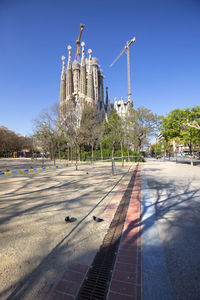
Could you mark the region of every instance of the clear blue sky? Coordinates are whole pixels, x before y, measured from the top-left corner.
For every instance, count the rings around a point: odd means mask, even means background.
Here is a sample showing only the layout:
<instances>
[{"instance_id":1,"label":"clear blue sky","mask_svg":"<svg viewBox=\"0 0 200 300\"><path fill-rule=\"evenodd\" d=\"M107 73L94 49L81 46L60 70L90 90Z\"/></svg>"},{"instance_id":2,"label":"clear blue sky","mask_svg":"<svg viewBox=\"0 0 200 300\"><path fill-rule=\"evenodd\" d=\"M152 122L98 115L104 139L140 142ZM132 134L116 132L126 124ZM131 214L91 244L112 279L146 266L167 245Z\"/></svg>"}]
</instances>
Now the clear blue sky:
<instances>
[{"instance_id":1,"label":"clear blue sky","mask_svg":"<svg viewBox=\"0 0 200 300\"><path fill-rule=\"evenodd\" d=\"M31 134L33 125L32 120L36 118L42 110L59 101L60 78L61 68L61 55L67 56L67 45L71 45L74 56L76 46L75 42L78 36L80 23L85 23L82 39L86 44L86 50L91 48L94 56L98 58L105 75L105 86L109 85L109 97L112 103L114 98L127 97L127 83L126 54L122 55L112 68L108 67L122 50L127 40L135 36L137 41L130 46L131 74L131 83L132 95L135 107L144 106L161 115L165 115L175 108L183 108L195 105L200 105L200 0L194 0L108 0L94 1L42 0L0 0L0 124L23 135Z\"/></svg>"}]
</instances>

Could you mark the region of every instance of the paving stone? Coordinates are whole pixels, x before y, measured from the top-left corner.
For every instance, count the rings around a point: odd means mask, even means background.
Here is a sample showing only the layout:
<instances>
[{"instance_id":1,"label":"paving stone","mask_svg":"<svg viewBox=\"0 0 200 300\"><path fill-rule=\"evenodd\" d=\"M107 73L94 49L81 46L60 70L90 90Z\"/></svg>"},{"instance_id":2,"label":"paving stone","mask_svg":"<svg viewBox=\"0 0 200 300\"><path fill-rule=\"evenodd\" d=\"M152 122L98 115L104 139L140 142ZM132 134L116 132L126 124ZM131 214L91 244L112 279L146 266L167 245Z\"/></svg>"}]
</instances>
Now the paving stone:
<instances>
[{"instance_id":1,"label":"paving stone","mask_svg":"<svg viewBox=\"0 0 200 300\"><path fill-rule=\"evenodd\" d=\"M135 272L136 269L134 264L130 264L118 262L116 262L115 267L116 270L120 271Z\"/></svg>"},{"instance_id":2,"label":"paving stone","mask_svg":"<svg viewBox=\"0 0 200 300\"><path fill-rule=\"evenodd\" d=\"M55 289L56 291L60 291L68 294L76 296L74 295L76 295L79 288L80 288L80 284L79 282L75 282L64 280L61 279L58 283Z\"/></svg>"},{"instance_id":3,"label":"paving stone","mask_svg":"<svg viewBox=\"0 0 200 300\"><path fill-rule=\"evenodd\" d=\"M117 293L111 292L110 292L108 296L107 300L134 300L134 296L122 295Z\"/></svg>"},{"instance_id":4,"label":"paving stone","mask_svg":"<svg viewBox=\"0 0 200 300\"><path fill-rule=\"evenodd\" d=\"M117 261L119 262L131 264L136 264L137 262L137 257L132 255L131 256L123 255L118 255L117 257Z\"/></svg>"},{"instance_id":5,"label":"paving stone","mask_svg":"<svg viewBox=\"0 0 200 300\"><path fill-rule=\"evenodd\" d=\"M82 281L84 277L84 273L76 272L71 270L67 270L64 274L62 278L63 279L71 281L80 282L81 284L81 280Z\"/></svg>"},{"instance_id":6,"label":"paving stone","mask_svg":"<svg viewBox=\"0 0 200 300\"><path fill-rule=\"evenodd\" d=\"M136 283L136 273L132 272L122 272L115 270L115 271L113 275L113 279L129 283L134 283L132 284Z\"/></svg>"},{"instance_id":7,"label":"paving stone","mask_svg":"<svg viewBox=\"0 0 200 300\"><path fill-rule=\"evenodd\" d=\"M50 297L51 298L46 299L49 300L73 300L75 299L74 296L71 296L66 294L62 294L57 292L53 292Z\"/></svg>"},{"instance_id":8,"label":"paving stone","mask_svg":"<svg viewBox=\"0 0 200 300\"><path fill-rule=\"evenodd\" d=\"M110 286L110 291L115 292L117 292L121 294L127 295L134 296L135 290L135 286L132 284L124 282L118 281L113 279Z\"/></svg>"},{"instance_id":9,"label":"paving stone","mask_svg":"<svg viewBox=\"0 0 200 300\"><path fill-rule=\"evenodd\" d=\"M88 269L88 266L86 265L79 264L76 264L69 266L69 269L72 270L82 273L86 273Z\"/></svg>"}]
</instances>

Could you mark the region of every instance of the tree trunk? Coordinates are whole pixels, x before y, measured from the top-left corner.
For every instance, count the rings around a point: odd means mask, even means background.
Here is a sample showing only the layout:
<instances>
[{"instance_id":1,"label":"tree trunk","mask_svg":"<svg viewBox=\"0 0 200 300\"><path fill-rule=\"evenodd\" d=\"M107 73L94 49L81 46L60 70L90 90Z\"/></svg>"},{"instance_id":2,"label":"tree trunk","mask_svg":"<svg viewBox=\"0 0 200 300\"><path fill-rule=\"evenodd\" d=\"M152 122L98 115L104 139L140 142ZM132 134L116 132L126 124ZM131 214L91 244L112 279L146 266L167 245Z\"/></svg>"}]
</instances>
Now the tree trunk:
<instances>
[{"instance_id":1,"label":"tree trunk","mask_svg":"<svg viewBox=\"0 0 200 300\"><path fill-rule=\"evenodd\" d=\"M56 161L56 155L55 150L55 146L56 145L52 144L52 151L54 164L55 167Z\"/></svg>"},{"instance_id":2,"label":"tree trunk","mask_svg":"<svg viewBox=\"0 0 200 300\"><path fill-rule=\"evenodd\" d=\"M124 159L123 150L123 146L122 142L120 143L121 149L121 155L122 163L122 167L124 167Z\"/></svg>"},{"instance_id":3,"label":"tree trunk","mask_svg":"<svg viewBox=\"0 0 200 300\"><path fill-rule=\"evenodd\" d=\"M129 148L127 148L128 156L128 160L130 163L130 157Z\"/></svg>"},{"instance_id":4,"label":"tree trunk","mask_svg":"<svg viewBox=\"0 0 200 300\"><path fill-rule=\"evenodd\" d=\"M93 163L93 158L94 160L93 151L93 143L91 144L92 150L92 165Z\"/></svg>"},{"instance_id":5,"label":"tree trunk","mask_svg":"<svg viewBox=\"0 0 200 300\"><path fill-rule=\"evenodd\" d=\"M193 160L193 154L192 152L191 159L191 166L193 166L194 165Z\"/></svg>"},{"instance_id":6,"label":"tree trunk","mask_svg":"<svg viewBox=\"0 0 200 300\"><path fill-rule=\"evenodd\" d=\"M112 165L112 175L114 175L114 160L113 156L111 161Z\"/></svg>"},{"instance_id":7,"label":"tree trunk","mask_svg":"<svg viewBox=\"0 0 200 300\"><path fill-rule=\"evenodd\" d=\"M101 156L101 160L103 160L103 154L102 147L102 143L100 141L100 148Z\"/></svg>"},{"instance_id":8,"label":"tree trunk","mask_svg":"<svg viewBox=\"0 0 200 300\"><path fill-rule=\"evenodd\" d=\"M53 156L52 149L52 144L49 145L50 158L51 162L53 160Z\"/></svg>"},{"instance_id":9,"label":"tree trunk","mask_svg":"<svg viewBox=\"0 0 200 300\"><path fill-rule=\"evenodd\" d=\"M61 156L60 145L58 146L59 148L58 149L59 155L59 159L61 162Z\"/></svg>"},{"instance_id":10,"label":"tree trunk","mask_svg":"<svg viewBox=\"0 0 200 300\"><path fill-rule=\"evenodd\" d=\"M70 149L71 162L72 164L73 156L73 151L71 146Z\"/></svg>"},{"instance_id":11,"label":"tree trunk","mask_svg":"<svg viewBox=\"0 0 200 300\"><path fill-rule=\"evenodd\" d=\"M77 143L76 141L75 150L75 162L76 170L78 170L77 161Z\"/></svg>"},{"instance_id":12,"label":"tree trunk","mask_svg":"<svg viewBox=\"0 0 200 300\"><path fill-rule=\"evenodd\" d=\"M70 150L68 145L68 163L70 159Z\"/></svg>"},{"instance_id":13,"label":"tree trunk","mask_svg":"<svg viewBox=\"0 0 200 300\"><path fill-rule=\"evenodd\" d=\"M112 160L114 157L114 145L112 145Z\"/></svg>"},{"instance_id":14,"label":"tree trunk","mask_svg":"<svg viewBox=\"0 0 200 300\"><path fill-rule=\"evenodd\" d=\"M81 160L81 147L78 147L78 159L80 163Z\"/></svg>"},{"instance_id":15,"label":"tree trunk","mask_svg":"<svg viewBox=\"0 0 200 300\"><path fill-rule=\"evenodd\" d=\"M194 165L193 160L193 153L192 144L190 143L188 144L189 148L191 157L191 166L193 166Z\"/></svg>"}]
</instances>

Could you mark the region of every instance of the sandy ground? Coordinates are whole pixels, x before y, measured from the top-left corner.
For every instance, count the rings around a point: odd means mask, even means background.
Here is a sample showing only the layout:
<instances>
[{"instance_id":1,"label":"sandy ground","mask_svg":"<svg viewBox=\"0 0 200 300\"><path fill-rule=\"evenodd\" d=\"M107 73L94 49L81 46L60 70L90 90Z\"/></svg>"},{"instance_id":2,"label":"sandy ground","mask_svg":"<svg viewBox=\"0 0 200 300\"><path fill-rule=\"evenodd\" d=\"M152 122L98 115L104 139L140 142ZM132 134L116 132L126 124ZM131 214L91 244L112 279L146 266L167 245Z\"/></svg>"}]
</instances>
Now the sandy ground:
<instances>
[{"instance_id":1,"label":"sandy ground","mask_svg":"<svg viewBox=\"0 0 200 300\"><path fill-rule=\"evenodd\" d=\"M148 182L152 199L154 204L159 232L165 256L174 299L189 300L195 300L200 299L200 229L200 166L191 167L190 165L182 164L177 164L174 162L164 162L156 160L151 160L144 163L144 168Z\"/></svg>"},{"instance_id":2,"label":"sandy ground","mask_svg":"<svg viewBox=\"0 0 200 300\"><path fill-rule=\"evenodd\" d=\"M122 168L121 164L116 164L115 175L111 176L111 163L97 163L93 165L81 166L77 172L74 167L54 171L50 171L22 176L0 178L0 240L0 299L42 299L42 296L62 274L70 264L77 263L90 264L103 239L111 221L110 219L106 219L101 223L94 222L91 216L96 215L101 216L106 206L111 200L119 185L127 183L130 179L130 173L127 173L132 164L128 163ZM29 161L22 160L23 166L16 160L11 161L7 160L6 165L9 169L26 168ZM67 215L75 218L75 222L66 225L64 220ZM98 202L105 197L105 199L92 211ZM1 166L3 166L3 160L0 160ZM116 184L118 185L112 190Z\"/></svg>"}]
</instances>

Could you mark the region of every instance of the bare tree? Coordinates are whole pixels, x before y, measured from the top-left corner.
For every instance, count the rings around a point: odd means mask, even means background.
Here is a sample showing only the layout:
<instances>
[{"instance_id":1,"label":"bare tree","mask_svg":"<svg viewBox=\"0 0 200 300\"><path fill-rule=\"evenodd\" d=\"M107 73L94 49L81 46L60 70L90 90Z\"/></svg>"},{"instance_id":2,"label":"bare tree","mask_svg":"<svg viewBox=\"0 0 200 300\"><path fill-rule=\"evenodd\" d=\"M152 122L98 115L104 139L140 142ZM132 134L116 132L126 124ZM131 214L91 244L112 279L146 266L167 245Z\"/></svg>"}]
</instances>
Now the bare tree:
<instances>
[{"instance_id":1,"label":"bare tree","mask_svg":"<svg viewBox=\"0 0 200 300\"><path fill-rule=\"evenodd\" d=\"M102 130L101 124L101 120L99 115L97 111L94 106L88 105L86 105L83 111L80 127L80 130L81 136L84 142L89 144L91 147L92 159L92 163L94 159L94 147L100 137Z\"/></svg>"},{"instance_id":2,"label":"bare tree","mask_svg":"<svg viewBox=\"0 0 200 300\"><path fill-rule=\"evenodd\" d=\"M81 142L80 135L80 111L76 109L73 103L68 103L66 111L66 115L64 117L60 117L59 121L60 127L64 133L65 137L66 136L68 143L68 144L71 148L71 155L72 153L73 146L75 148L75 152L76 170L78 169L77 163L78 157L78 152L79 146Z\"/></svg>"},{"instance_id":3,"label":"bare tree","mask_svg":"<svg viewBox=\"0 0 200 300\"><path fill-rule=\"evenodd\" d=\"M34 120L35 127L34 129L35 133L34 135L34 139L36 146L44 152L49 152L50 154L50 158L54 160L54 164L55 164L56 154L56 150L58 150L60 138L59 131L58 123L59 117L59 105L57 104L52 105L49 109L45 109L39 116L38 118Z\"/></svg>"}]
</instances>

